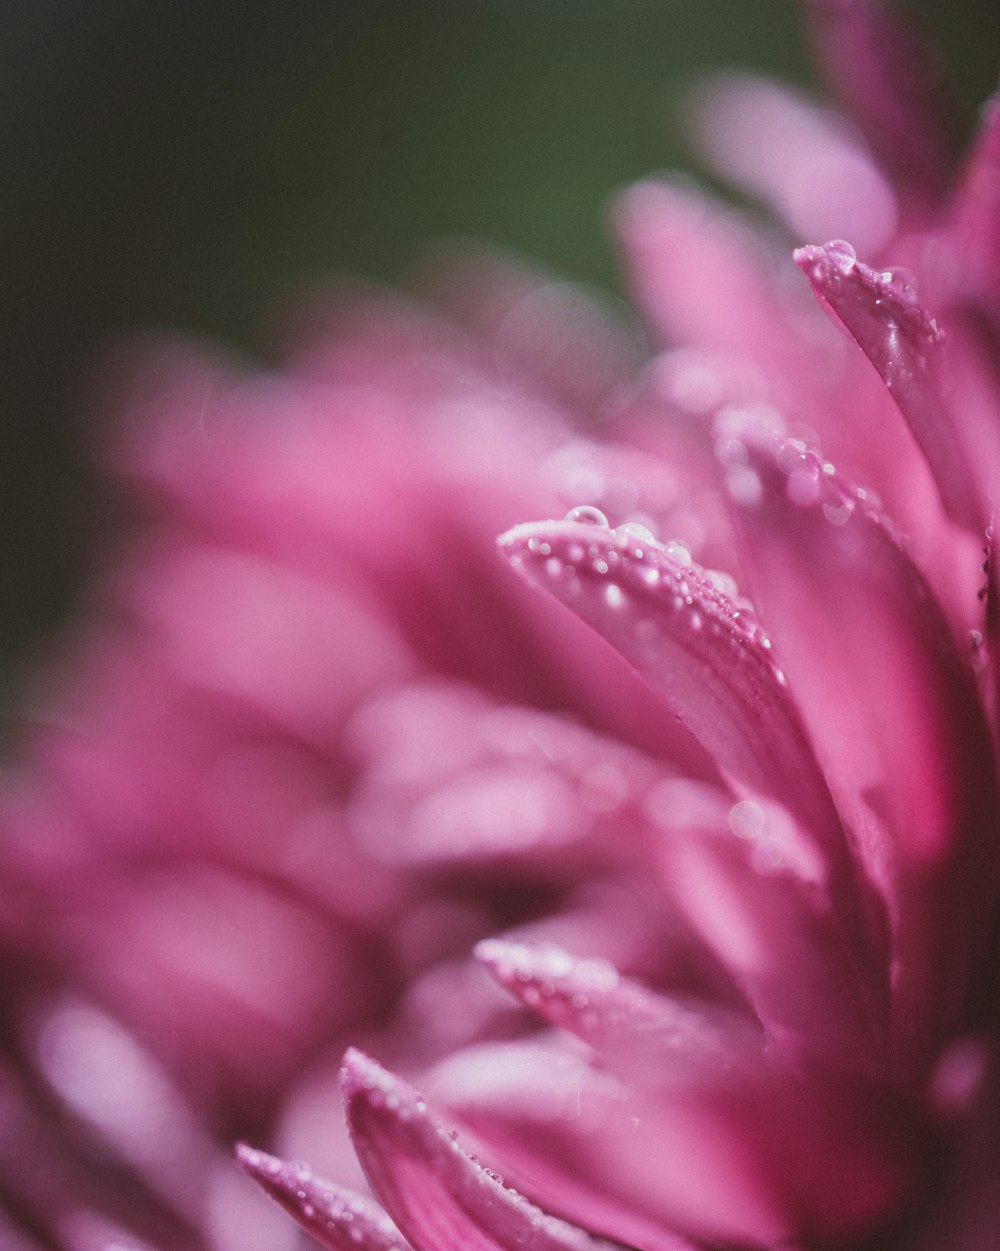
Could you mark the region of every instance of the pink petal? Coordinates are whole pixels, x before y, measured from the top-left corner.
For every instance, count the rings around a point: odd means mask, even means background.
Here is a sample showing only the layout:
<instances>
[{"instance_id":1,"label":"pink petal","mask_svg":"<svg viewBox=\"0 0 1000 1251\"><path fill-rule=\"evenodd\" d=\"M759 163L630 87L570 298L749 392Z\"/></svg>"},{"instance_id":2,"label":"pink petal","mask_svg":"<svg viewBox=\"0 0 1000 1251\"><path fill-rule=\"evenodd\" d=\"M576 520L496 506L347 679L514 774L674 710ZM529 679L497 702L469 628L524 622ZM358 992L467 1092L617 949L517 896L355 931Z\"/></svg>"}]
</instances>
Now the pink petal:
<instances>
[{"instance_id":1,"label":"pink petal","mask_svg":"<svg viewBox=\"0 0 1000 1251\"><path fill-rule=\"evenodd\" d=\"M553 521L520 525L497 540L501 551L519 573L562 602L621 653L730 776L757 793L776 795L819 841L835 849L837 820L781 673L771 659L770 644L749 609L739 609L683 552L600 525Z\"/></svg>"},{"instance_id":2,"label":"pink petal","mask_svg":"<svg viewBox=\"0 0 1000 1251\"><path fill-rule=\"evenodd\" d=\"M761 1058L761 1037L748 1018L707 1004L691 1007L653 992L620 975L614 967L604 960L578 959L554 945L528 944L507 939L488 939L477 944L475 954L506 989L548 1021L576 1035L607 1056L616 1067L640 1065L662 1072L666 1065L677 1071L687 1064L728 1066Z\"/></svg>"},{"instance_id":3,"label":"pink petal","mask_svg":"<svg viewBox=\"0 0 1000 1251\"><path fill-rule=\"evenodd\" d=\"M973 529L981 529L987 514L984 500L988 494L991 458L988 445L968 437L947 393L947 366L945 337L933 318L915 301L906 276L892 271L878 272L856 260L853 249L840 241L821 246L811 245L797 250L795 259L824 303L836 314L870 360L894 398L924 452L945 503L957 520ZM993 434L994 458L1000 454L1000 440Z\"/></svg>"},{"instance_id":4,"label":"pink petal","mask_svg":"<svg viewBox=\"0 0 1000 1251\"><path fill-rule=\"evenodd\" d=\"M568 719L525 707L494 703L477 690L457 684L428 683L407 686L367 705L351 727L350 738L363 767L352 797L350 813L351 828L377 859L397 864L516 864L566 875L566 849L574 847L573 863L583 873L597 861L620 861L634 852L638 812L647 790L664 775L661 767L612 738L600 735Z\"/></svg>"},{"instance_id":5,"label":"pink petal","mask_svg":"<svg viewBox=\"0 0 1000 1251\"><path fill-rule=\"evenodd\" d=\"M951 206L951 236L958 254L958 261L953 281L984 302L996 318L1000 311L997 302L997 292L1000 281L1000 97L996 97L985 107L982 128L968 161Z\"/></svg>"},{"instance_id":6,"label":"pink petal","mask_svg":"<svg viewBox=\"0 0 1000 1251\"><path fill-rule=\"evenodd\" d=\"M930 53L909 24L882 0L808 0L806 7L811 20L814 49L828 80L893 178L909 207L921 213L933 207L948 183L955 145L950 115Z\"/></svg>"},{"instance_id":7,"label":"pink petal","mask_svg":"<svg viewBox=\"0 0 1000 1251\"><path fill-rule=\"evenodd\" d=\"M666 346L696 346L702 350L719 352L742 365L755 368L777 395L779 402L816 386L804 371L809 361L816 363L816 328L807 307L794 308L794 293L786 299L778 281L779 251L731 211L682 185L650 181L637 184L624 193L615 205L614 226L622 251L632 297L660 343Z\"/></svg>"},{"instance_id":8,"label":"pink petal","mask_svg":"<svg viewBox=\"0 0 1000 1251\"><path fill-rule=\"evenodd\" d=\"M236 1149L236 1157L242 1168L274 1199L322 1246L334 1251L409 1251L409 1246L383 1211L371 1199L317 1177L303 1164L287 1162L240 1143Z\"/></svg>"},{"instance_id":9,"label":"pink petal","mask_svg":"<svg viewBox=\"0 0 1000 1251\"><path fill-rule=\"evenodd\" d=\"M855 836L855 848L873 881L887 894L900 959L896 974L897 1022L903 1033L935 1036L942 1027L953 1027L976 963L968 954L979 945L995 905L999 868L995 842L997 803L988 732L967 665L959 657L941 613L925 583L865 492L851 486L801 443L746 430L744 440L762 491L756 505L733 504L759 604L776 626L775 645L836 796Z\"/></svg>"},{"instance_id":10,"label":"pink petal","mask_svg":"<svg viewBox=\"0 0 1000 1251\"><path fill-rule=\"evenodd\" d=\"M447 1059L432 1075L435 1094L494 1151L516 1184L549 1210L647 1251L677 1251L678 1235L712 1246L842 1245L836 1236L867 1225L899 1197L908 1180L914 1128L871 1085L840 1079L828 1090L766 1064L727 1072L706 1065L694 1081L690 1067L677 1078L668 1065L658 1080L636 1070L619 1075L556 1038L537 1035L521 1042L472 1047Z\"/></svg>"},{"instance_id":11,"label":"pink petal","mask_svg":"<svg viewBox=\"0 0 1000 1251\"><path fill-rule=\"evenodd\" d=\"M707 82L694 96L695 128L700 148L726 177L759 196L785 221L794 237L850 237L865 254L879 253L893 238L898 224L894 193L859 137L836 116L777 84L747 75L728 74Z\"/></svg>"},{"instance_id":12,"label":"pink petal","mask_svg":"<svg viewBox=\"0 0 1000 1251\"><path fill-rule=\"evenodd\" d=\"M815 888L781 865L779 848L764 838L721 836L717 832L677 830L661 844L665 885L752 1005L768 1035L771 1051L796 1067L820 1062L825 1070L877 1075L885 1070L889 1032L888 963L882 946L859 950L850 925ZM756 809L762 822L765 812L757 805L740 805Z\"/></svg>"},{"instance_id":13,"label":"pink petal","mask_svg":"<svg viewBox=\"0 0 1000 1251\"><path fill-rule=\"evenodd\" d=\"M359 1158L375 1190L394 1219L419 1251L588 1251L611 1250L607 1243L546 1214L503 1184L500 1178L463 1150L452 1133L432 1115L414 1090L358 1052L350 1049L344 1059L343 1082L347 1115Z\"/></svg>"}]
</instances>

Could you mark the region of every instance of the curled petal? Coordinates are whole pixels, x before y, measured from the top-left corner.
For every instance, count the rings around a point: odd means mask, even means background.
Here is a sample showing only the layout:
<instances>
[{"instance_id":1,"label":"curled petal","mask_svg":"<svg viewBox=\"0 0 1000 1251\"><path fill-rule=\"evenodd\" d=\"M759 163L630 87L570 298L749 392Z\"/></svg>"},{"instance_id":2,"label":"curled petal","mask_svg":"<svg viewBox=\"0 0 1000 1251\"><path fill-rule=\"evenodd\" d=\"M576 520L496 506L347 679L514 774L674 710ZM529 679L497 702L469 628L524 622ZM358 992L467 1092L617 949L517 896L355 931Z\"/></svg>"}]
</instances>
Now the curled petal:
<instances>
[{"instance_id":1,"label":"curled petal","mask_svg":"<svg viewBox=\"0 0 1000 1251\"><path fill-rule=\"evenodd\" d=\"M504 1185L501 1179L464 1151L453 1134L433 1116L414 1090L358 1052L350 1049L344 1060L343 1083L348 1120L358 1155L372 1185L398 1225L420 1251L609 1251L609 1244L547 1214Z\"/></svg>"},{"instance_id":2,"label":"curled petal","mask_svg":"<svg viewBox=\"0 0 1000 1251\"><path fill-rule=\"evenodd\" d=\"M383 1211L371 1199L314 1176L305 1165L285 1161L240 1143L235 1150L240 1166L319 1243L330 1251L410 1251L409 1246Z\"/></svg>"},{"instance_id":3,"label":"curled petal","mask_svg":"<svg viewBox=\"0 0 1000 1251\"><path fill-rule=\"evenodd\" d=\"M857 260L851 247L838 241L822 246L812 245L799 249L794 257L823 302L835 313L870 360L894 398L927 459L946 507L958 521L974 529L981 529L986 513L985 499L989 482L983 480L991 459L978 437L972 441L949 404L946 347L941 328L915 300L907 275L894 271L877 272Z\"/></svg>"},{"instance_id":4,"label":"curled petal","mask_svg":"<svg viewBox=\"0 0 1000 1251\"><path fill-rule=\"evenodd\" d=\"M781 673L771 658L770 644L749 609L741 609L678 549L591 524L566 521L520 525L498 539L501 551L521 574L561 601L621 653L730 776L753 791L777 796L820 841L835 844L836 818Z\"/></svg>"}]
</instances>

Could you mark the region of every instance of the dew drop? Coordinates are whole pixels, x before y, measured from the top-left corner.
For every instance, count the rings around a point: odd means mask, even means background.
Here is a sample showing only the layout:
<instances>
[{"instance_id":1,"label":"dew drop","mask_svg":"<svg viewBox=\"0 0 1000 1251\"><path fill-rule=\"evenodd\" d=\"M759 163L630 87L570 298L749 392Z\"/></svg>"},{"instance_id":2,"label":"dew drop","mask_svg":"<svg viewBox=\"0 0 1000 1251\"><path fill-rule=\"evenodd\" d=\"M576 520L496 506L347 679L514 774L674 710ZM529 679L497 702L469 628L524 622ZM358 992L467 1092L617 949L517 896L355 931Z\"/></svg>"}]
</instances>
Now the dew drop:
<instances>
[{"instance_id":1,"label":"dew drop","mask_svg":"<svg viewBox=\"0 0 1000 1251\"><path fill-rule=\"evenodd\" d=\"M639 542L643 542L650 543L655 541L655 536L650 528L643 524L636 522L627 522L618 527L618 533L623 536Z\"/></svg>"},{"instance_id":2,"label":"dew drop","mask_svg":"<svg viewBox=\"0 0 1000 1251\"><path fill-rule=\"evenodd\" d=\"M824 502L822 507L825 518L832 524L836 526L844 525L850 518L854 510L854 503L849 497L845 497L838 501L834 500Z\"/></svg>"},{"instance_id":3,"label":"dew drop","mask_svg":"<svg viewBox=\"0 0 1000 1251\"><path fill-rule=\"evenodd\" d=\"M752 840L758 838L763 833L766 819L764 810L760 805L752 801L739 801L731 808L728 817L728 824L732 833L742 839Z\"/></svg>"},{"instance_id":4,"label":"dew drop","mask_svg":"<svg viewBox=\"0 0 1000 1251\"><path fill-rule=\"evenodd\" d=\"M599 509L590 505L579 505L570 509L565 515L565 520L582 524L591 525L606 529L610 528L607 516Z\"/></svg>"},{"instance_id":5,"label":"dew drop","mask_svg":"<svg viewBox=\"0 0 1000 1251\"><path fill-rule=\"evenodd\" d=\"M684 544L679 541L671 538L664 546L666 555L681 565L690 565L692 561L691 551Z\"/></svg>"},{"instance_id":6,"label":"dew drop","mask_svg":"<svg viewBox=\"0 0 1000 1251\"><path fill-rule=\"evenodd\" d=\"M836 239L829 242L826 246L827 255L841 273L845 275L850 273L855 268L857 261L857 253L853 246L848 242L842 239Z\"/></svg>"},{"instance_id":7,"label":"dew drop","mask_svg":"<svg viewBox=\"0 0 1000 1251\"><path fill-rule=\"evenodd\" d=\"M624 596L620 587L616 584L609 584L605 590L605 599L608 606L613 609L617 609L622 607L624 603Z\"/></svg>"}]
</instances>

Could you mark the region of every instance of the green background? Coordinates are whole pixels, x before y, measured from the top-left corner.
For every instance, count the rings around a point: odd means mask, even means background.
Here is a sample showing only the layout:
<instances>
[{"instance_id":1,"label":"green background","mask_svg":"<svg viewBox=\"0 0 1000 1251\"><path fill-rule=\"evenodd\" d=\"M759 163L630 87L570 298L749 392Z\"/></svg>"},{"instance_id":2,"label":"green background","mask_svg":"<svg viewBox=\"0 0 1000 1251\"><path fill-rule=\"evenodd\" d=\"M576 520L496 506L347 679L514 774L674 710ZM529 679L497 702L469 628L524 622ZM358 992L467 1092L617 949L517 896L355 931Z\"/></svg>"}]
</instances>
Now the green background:
<instances>
[{"instance_id":1,"label":"green background","mask_svg":"<svg viewBox=\"0 0 1000 1251\"><path fill-rule=\"evenodd\" d=\"M51 627L66 615L102 524L102 497L87 457L88 432L77 416L85 368L102 345L123 330L163 325L266 352L268 319L297 286L344 273L402 281L429 242L457 237L489 241L575 277L612 285L615 272L602 221L608 196L617 187L653 169L694 163L672 114L685 86L708 68L738 65L809 83L809 62L793 0L366 0L362 3L150 0L7 3L0 80L0 256L5 292L1 315L3 500L0 678L9 687ZM996 81L1000 20L996 0L915 1L905 6L920 16L940 47L966 126Z\"/></svg>"}]
</instances>

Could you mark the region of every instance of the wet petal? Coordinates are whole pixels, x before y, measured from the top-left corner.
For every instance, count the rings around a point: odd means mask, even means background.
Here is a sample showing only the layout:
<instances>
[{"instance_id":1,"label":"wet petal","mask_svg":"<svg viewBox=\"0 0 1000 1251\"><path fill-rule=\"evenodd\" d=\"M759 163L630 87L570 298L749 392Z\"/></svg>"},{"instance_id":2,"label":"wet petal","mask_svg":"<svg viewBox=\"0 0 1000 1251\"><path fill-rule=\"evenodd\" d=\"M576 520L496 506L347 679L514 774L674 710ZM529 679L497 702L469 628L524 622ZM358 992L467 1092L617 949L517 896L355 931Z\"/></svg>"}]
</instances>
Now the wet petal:
<instances>
[{"instance_id":1,"label":"wet petal","mask_svg":"<svg viewBox=\"0 0 1000 1251\"><path fill-rule=\"evenodd\" d=\"M348 1119L359 1156L373 1187L398 1225L421 1251L611 1251L607 1243L542 1212L522 1196L504 1186L502 1180L462 1149L453 1133L436 1119L413 1089L353 1049L344 1058L343 1082Z\"/></svg>"},{"instance_id":2,"label":"wet petal","mask_svg":"<svg viewBox=\"0 0 1000 1251\"><path fill-rule=\"evenodd\" d=\"M740 608L679 548L574 520L520 525L497 540L503 554L520 573L567 606L622 654L732 779L758 793L776 795L834 855L836 817L780 672L771 659L770 644L749 608Z\"/></svg>"},{"instance_id":3,"label":"wet petal","mask_svg":"<svg viewBox=\"0 0 1000 1251\"><path fill-rule=\"evenodd\" d=\"M303 1164L287 1162L240 1143L235 1151L239 1164L274 1199L294 1217L304 1230L329 1251L409 1251L409 1245L377 1204L370 1199L317 1177Z\"/></svg>"},{"instance_id":4,"label":"wet petal","mask_svg":"<svg viewBox=\"0 0 1000 1251\"><path fill-rule=\"evenodd\" d=\"M987 515L986 504L990 456L981 443L971 445L946 393L948 383L945 339L939 325L916 301L908 275L892 271L879 272L858 261L851 246L837 241L822 246L812 245L799 249L794 257L819 296L844 324L884 381L925 454L946 506L957 520L973 529L981 529Z\"/></svg>"},{"instance_id":5,"label":"wet petal","mask_svg":"<svg viewBox=\"0 0 1000 1251\"><path fill-rule=\"evenodd\" d=\"M613 1064L655 1066L659 1072L666 1063L679 1071L686 1061L700 1067L760 1059L761 1037L746 1017L705 1004L694 1007L656 993L620 975L613 965L603 960L576 958L552 944L531 944L505 939L489 939L478 943L475 954L507 990L548 1021L574 1034L610 1058Z\"/></svg>"},{"instance_id":6,"label":"wet petal","mask_svg":"<svg viewBox=\"0 0 1000 1251\"><path fill-rule=\"evenodd\" d=\"M994 836L997 802L988 733L968 669L957 652L937 603L872 500L801 443L747 431L744 438L763 489L756 505L733 504L734 521L740 529L760 606L775 625L775 646L870 878L886 893L897 942L897 965L894 972L898 1027L934 1036L959 1010L974 973L968 945L980 942L995 904L998 867Z\"/></svg>"}]
</instances>

